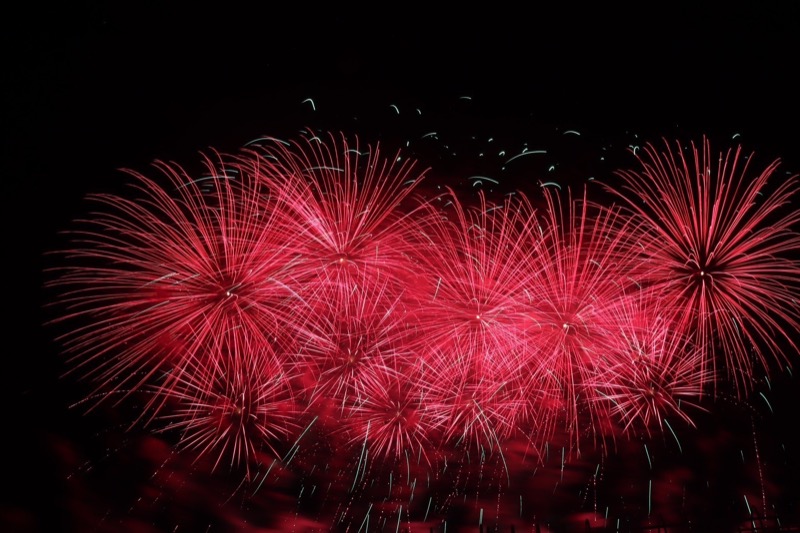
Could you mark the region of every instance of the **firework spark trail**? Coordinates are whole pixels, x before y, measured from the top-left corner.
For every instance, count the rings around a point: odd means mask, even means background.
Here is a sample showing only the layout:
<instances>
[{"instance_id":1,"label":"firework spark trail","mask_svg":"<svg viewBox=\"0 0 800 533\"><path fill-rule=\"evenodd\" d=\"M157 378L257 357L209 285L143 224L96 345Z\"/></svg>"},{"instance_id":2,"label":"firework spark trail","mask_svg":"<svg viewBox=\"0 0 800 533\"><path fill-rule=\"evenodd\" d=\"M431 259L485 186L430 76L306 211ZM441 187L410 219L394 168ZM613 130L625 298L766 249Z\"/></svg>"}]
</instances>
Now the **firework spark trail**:
<instances>
[{"instance_id":1,"label":"firework spark trail","mask_svg":"<svg viewBox=\"0 0 800 533\"><path fill-rule=\"evenodd\" d=\"M676 309L678 323L683 332L699 331L698 341L704 352L704 363L719 380L724 373L732 379L739 394L743 395L752 389L752 379L756 370L770 371L773 361L780 365L790 363L779 343L786 340L796 353L797 345L792 333L800 329L800 314L797 303L800 292L800 264L797 259L800 237L796 230L800 217L800 211L786 209L798 188L796 176L786 179L770 192L767 187L779 165L777 160L755 175L750 174L750 158L743 158L739 147L713 157L708 139L704 139L699 147L692 144L690 150L672 149L667 142L661 152L655 145L647 145L639 156L640 170L619 170L624 185L621 189L607 187L625 201L643 234L642 258L651 266L645 283L669 299L669 305Z\"/></svg>"}]
</instances>

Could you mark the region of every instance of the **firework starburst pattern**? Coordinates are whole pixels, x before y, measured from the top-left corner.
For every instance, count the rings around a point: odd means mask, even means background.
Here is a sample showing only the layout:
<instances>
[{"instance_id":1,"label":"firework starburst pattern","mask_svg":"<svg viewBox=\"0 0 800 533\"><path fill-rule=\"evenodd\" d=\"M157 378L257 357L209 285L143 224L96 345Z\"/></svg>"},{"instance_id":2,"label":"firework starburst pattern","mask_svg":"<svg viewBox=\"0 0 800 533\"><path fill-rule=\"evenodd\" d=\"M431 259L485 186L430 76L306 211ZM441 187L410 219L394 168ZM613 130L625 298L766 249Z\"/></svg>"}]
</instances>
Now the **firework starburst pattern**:
<instances>
[{"instance_id":1,"label":"firework starburst pattern","mask_svg":"<svg viewBox=\"0 0 800 533\"><path fill-rule=\"evenodd\" d=\"M214 154L204 160L205 171L194 176L174 164L156 163L156 177L133 171L131 193L92 195L95 209L70 232L71 245L57 255L48 285L57 292L55 327L68 358L68 373L90 384L89 408L125 406L129 426L172 442L174 453L209 475L232 475L257 491L288 478L302 480L303 490L322 493L316 511L305 513L321 524L326 517L344 529L437 527L451 510L465 503L469 486L509 493L513 480L560 454L562 483L568 462L593 446L610 458L621 442L677 439L676 430L690 431L719 396L740 398L751 392L756 376L772 376L795 363L800 325L800 212L790 204L797 190L796 178L776 180L777 162L755 170L738 146L718 154L706 139L687 146L670 142L648 145L637 155L639 166L619 170L622 186L601 190L614 204L593 201L591 187L573 191L546 186L493 200L482 192L472 204L452 190L431 195L426 169L399 153L388 154L342 135L307 133L295 140L259 139L235 154ZM300 511L281 527L304 529Z\"/></svg>"}]
</instances>

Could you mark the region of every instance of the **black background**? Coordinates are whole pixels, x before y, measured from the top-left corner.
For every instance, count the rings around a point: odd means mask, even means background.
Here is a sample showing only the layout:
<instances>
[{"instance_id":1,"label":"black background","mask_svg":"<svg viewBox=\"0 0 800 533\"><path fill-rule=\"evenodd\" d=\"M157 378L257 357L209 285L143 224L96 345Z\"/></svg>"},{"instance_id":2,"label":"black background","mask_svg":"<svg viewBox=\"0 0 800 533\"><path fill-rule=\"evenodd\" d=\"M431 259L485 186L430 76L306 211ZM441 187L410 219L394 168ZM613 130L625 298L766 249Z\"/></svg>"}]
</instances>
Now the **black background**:
<instances>
[{"instance_id":1,"label":"black background","mask_svg":"<svg viewBox=\"0 0 800 533\"><path fill-rule=\"evenodd\" d=\"M613 7L604 3L478 4L449 9L378 3L359 9L337 5L259 3L240 8L178 4L67 2L7 11L3 18L3 172L6 283L12 297L5 300L6 343L2 353L6 416L2 425L7 473L3 477L3 513L22 529L59 529L66 473L60 469L65 443L93 438L93 424L67 405L75 400L75 383L58 377L63 370L42 306L51 297L42 288L45 252L63 244L58 233L83 212L86 193L115 189L123 178L118 168L145 170L153 159L168 159L192 165L209 146L228 152L261 135L294 136L304 127L342 132L395 149L412 139L411 153L432 169L432 182L459 184L472 174L499 175L502 163L481 156L489 137L512 150L546 145L558 159L560 181L580 183L589 171L609 180L616 163L628 164L626 146L664 138L695 139L706 133L720 150L735 138L765 161L783 158L782 172L800 171L800 104L797 75L800 16L791 1L702 6L686 3L645 3ZM796 422L797 394L784 390L784 404L777 410L787 425ZM519 172L501 183L507 189L528 185L529 177ZM562 146L565 130L581 131L579 145ZM437 131L442 144L424 145L417 140L428 131ZM615 154L599 163L600 146ZM798 493L796 477L785 490Z\"/></svg>"}]
</instances>

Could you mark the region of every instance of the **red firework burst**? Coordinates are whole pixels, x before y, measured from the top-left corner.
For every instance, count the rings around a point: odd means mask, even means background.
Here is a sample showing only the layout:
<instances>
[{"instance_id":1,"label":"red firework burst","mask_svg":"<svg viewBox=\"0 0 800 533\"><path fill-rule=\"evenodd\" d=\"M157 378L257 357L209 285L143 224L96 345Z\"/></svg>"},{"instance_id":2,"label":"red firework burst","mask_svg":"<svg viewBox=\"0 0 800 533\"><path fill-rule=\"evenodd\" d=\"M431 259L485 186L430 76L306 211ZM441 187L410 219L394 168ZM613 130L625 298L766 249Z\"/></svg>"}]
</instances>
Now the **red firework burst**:
<instances>
[{"instance_id":1,"label":"red firework burst","mask_svg":"<svg viewBox=\"0 0 800 533\"><path fill-rule=\"evenodd\" d=\"M138 198L102 194L91 197L101 207L85 223L88 228L73 232L72 248L63 253L67 266L59 268L52 283L60 292L58 303L68 309L61 320L75 326L62 337L76 367L95 383L102 394L137 392L159 372L172 377L160 385L168 388L170 379L177 379L187 369L205 365L214 368L207 349L234 328L251 345L271 344L290 337L291 318L299 304L290 288L293 269L299 259L291 253L278 209L273 209L263 184L247 172L248 168L218 156L218 162L206 158L207 175L194 179L178 166L158 162L154 165L166 178L165 185L132 171Z\"/></svg>"},{"instance_id":2,"label":"red firework burst","mask_svg":"<svg viewBox=\"0 0 800 533\"><path fill-rule=\"evenodd\" d=\"M309 137L296 141L260 140L241 153L206 159L207 175L194 178L175 164L156 163L166 183L134 173L136 196L94 195L101 208L77 232L53 283L66 310L60 321L75 328L62 336L75 370L92 381L101 397L147 394L144 410L137 415L210 472L264 473L253 495L270 482L290 503L297 488L295 515L333 516L342 528L411 515L449 514L475 493L475 503L486 501L485 479L521 482L540 490L552 450L560 448L561 468L556 486L577 486L581 468L564 471L588 436L603 440L597 452L604 456L591 479L596 514L607 440L621 435L648 438L675 420L693 426L692 409L701 409L702 394L723 364L742 379L779 356L783 340L795 349L800 288L799 237L795 229L800 213L781 213L796 190L795 177L767 196L765 185L776 164L746 183L738 151L721 156L714 173L707 143L687 162L683 153L646 149L641 172L621 171L625 209L607 208L544 188L541 208L520 192L492 205L482 193L474 206L463 205L453 192L406 205L422 175L411 161L382 157L376 145L363 151L343 137ZM510 502L498 491L496 506L523 515L523 495ZM375 496L374 487L388 481L388 496ZM487 452L499 459L488 469Z\"/></svg>"},{"instance_id":3,"label":"red firework burst","mask_svg":"<svg viewBox=\"0 0 800 533\"><path fill-rule=\"evenodd\" d=\"M417 171L413 160L404 158L399 152L390 157L382 156L379 145L362 148L357 139L350 141L344 136L328 135L326 140L309 132L307 137L291 143L267 138L253 150L265 164L260 174L270 185L276 184L282 206L290 215L288 231L293 235L293 244L301 256L307 260L304 283L318 284L324 280L336 279L350 284L354 280L363 281L363 272L389 274L405 278L410 268L407 257L408 247L403 237L409 214L399 209L424 177L425 171Z\"/></svg>"},{"instance_id":4,"label":"red firework burst","mask_svg":"<svg viewBox=\"0 0 800 533\"><path fill-rule=\"evenodd\" d=\"M716 155L712 154L708 140L704 139L701 146L685 150L678 144L674 151L665 140L664 151L648 144L638 156L641 169L618 171L625 187L609 189L625 201L643 235L642 259L648 264L647 287L667 297L667 305L678 311L677 326L685 333L698 332L696 339L704 351L704 364L718 377L725 374L732 378L740 395L748 391L756 369L769 370L771 362L790 363L780 342L785 342L796 352L793 333L800 329L800 315L797 304L800 294L800 263L797 259L800 237L796 230L800 211L785 211L797 188L796 176L786 179L773 191L768 191L767 184L778 168L777 160L755 175L749 172L751 158L742 157L741 147Z\"/></svg>"},{"instance_id":5,"label":"red firework burst","mask_svg":"<svg viewBox=\"0 0 800 533\"><path fill-rule=\"evenodd\" d=\"M662 432L668 417L681 420L694 427L694 423L687 409L702 409L698 403L706 385L712 379L702 367L702 350L675 328L672 318L674 314L665 311L653 293L641 291L624 299L615 311L618 315L616 319L619 329L616 337L602 356L602 363L593 368L594 376L587 385L597 392L589 398L601 405L595 411L598 416L607 415L622 422L623 433L635 433L642 430L649 436L654 425Z\"/></svg>"},{"instance_id":6,"label":"red firework burst","mask_svg":"<svg viewBox=\"0 0 800 533\"><path fill-rule=\"evenodd\" d=\"M536 281L530 284L530 366L534 375L551 384L546 389L558 391L569 432L579 446L582 429L579 413L582 405L591 408L594 402L589 400L596 392L589 384L617 329L614 310L625 298L627 286L635 286L637 271L631 252L633 243L627 230L628 223L617 210L602 208L586 201L586 190L582 200L573 200L570 195L565 207L559 194L543 189L547 207L542 233L543 244L534 259L538 263Z\"/></svg>"},{"instance_id":7,"label":"red firework burst","mask_svg":"<svg viewBox=\"0 0 800 533\"><path fill-rule=\"evenodd\" d=\"M388 283L380 275L362 273L360 282L352 287L327 281L314 288L308 301L313 310L298 329L298 346L291 362L299 377L299 390L309 406L338 418L346 409L363 402L370 379L379 367L390 373L410 362L413 328L406 308L400 297L390 293L387 288Z\"/></svg>"},{"instance_id":8,"label":"red firework burst","mask_svg":"<svg viewBox=\"0 0 800 533\"><path fill-rule=\"evenodd\" d=\"M441 428L443 443L449 446L493 450L500 450L504 442L519 430L529 430L529 427L519 427L529 420L535 395L529 395L537 386L525 387L520 385L522 379L530 379L533 383L535 376L524 376L522 365L509 372L489 372L472 368L448 352L435 350L425 358L425 375L426 382L437 385L428 390L426 397L426 411L434 427Z\"/></svg>"},{"instance_id":9,"label":"red firework burst","mask_svg":"<svg viewBox=\"0 0 800 533\"><path fill-rule=\"evenodd\" d=\"M529 257L538 253L538 228L534 210L524 195L519 194L491 207L481 193L478 208L466 208L451 190L435 202L446 204L441 210L435 203L428 203L426 216L421 218L415 236L424 238L415 249L415 257L420 273L416 289L418 313L423 339L428 350L441 351L464 367L481 373L508 368L503 359L515 358L522 343L529 292L535 272Z\"/></svg>"},{"instance_id":10,"label":"red firework burst","mask_svg":"<svg viewBox=\"0 0 800 533\"><path fill-rule=\"evenodd\" d=\"M435 424L428 409L428 397L431 388L435 388L424 375L421 365L390 359L385 364L368 366L363 373L361 397L350 405L343 421L342 431L350 446L367 446L370 456L384 462L426 464L430 466L433 452L438 446L439 429Z\"/></svg>"},{"instance_id":11,"label":"red firework burst","mask_svg":"<svg viewBox=\"0 0 800 533\"><path fill-rule=\"evenodd\" d=\"M210 344L203 356L191 360L170 382L168 386L159 388L158 393L165 395L167 404L175 406L171 413L160 418L166 425L162 431L179 430L181 435L177 448L197 452L197 460L209 458L213 461L212 472L226 459L231 469L243 468L249 479L251 465L280 457L275 446L286 442L297 429L297 413L290 393L289 380L282 365L263 344L253 344L231 331L218 338L209 338Z\"/></svg>"}]
</instances>

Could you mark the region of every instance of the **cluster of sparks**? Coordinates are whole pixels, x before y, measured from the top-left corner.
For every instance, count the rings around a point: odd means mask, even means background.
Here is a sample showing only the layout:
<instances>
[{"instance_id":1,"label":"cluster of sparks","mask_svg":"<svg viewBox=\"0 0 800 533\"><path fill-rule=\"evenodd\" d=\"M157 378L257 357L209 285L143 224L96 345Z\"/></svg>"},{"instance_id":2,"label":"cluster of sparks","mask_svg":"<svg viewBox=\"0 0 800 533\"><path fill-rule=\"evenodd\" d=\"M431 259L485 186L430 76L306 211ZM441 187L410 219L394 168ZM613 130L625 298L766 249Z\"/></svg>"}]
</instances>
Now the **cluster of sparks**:
<instances>
[{"instance_id":1,"label":"cluster of sparks","mask_svg":"<svg viewBox=\"0 0 800 533\"><path fill-rule=\"evenodd\" d=\"M617 199L609 206L590 200L591 192L542 187L533 194L522 190L493 202L485 193L468 203L451 190L431 195L424 186L426 171L413 161L339 135L317 136L310 133L292 142L260 138L237 153L208 156L205 175L193 176L174 164L157 163L159 180L134 172L132 194L94 194L97 209L81 221L52 276L61 323L69 326L61 339L75 372L94 386L93 399L137 405L135 423L175 437L177 450L207 460L212 470L233 469L249 478L261 465L289 461L314 437L364 463L431 465L471 450L502 452L507 443L519 439L541 454L556 431L568 435L569 449L579 454L582 445L673 430L670 422L693 426L693 414L722 388L749 394L753 376L791 366L800 327L799 212L789 205L798 185L793 177L770 189L778 163L752 173L739 148L715 154L705 139L698 145L649 145L637 155L639 167L618 171L619 187L604 186L603 193Z\"/></svg>"}]
</instances>

